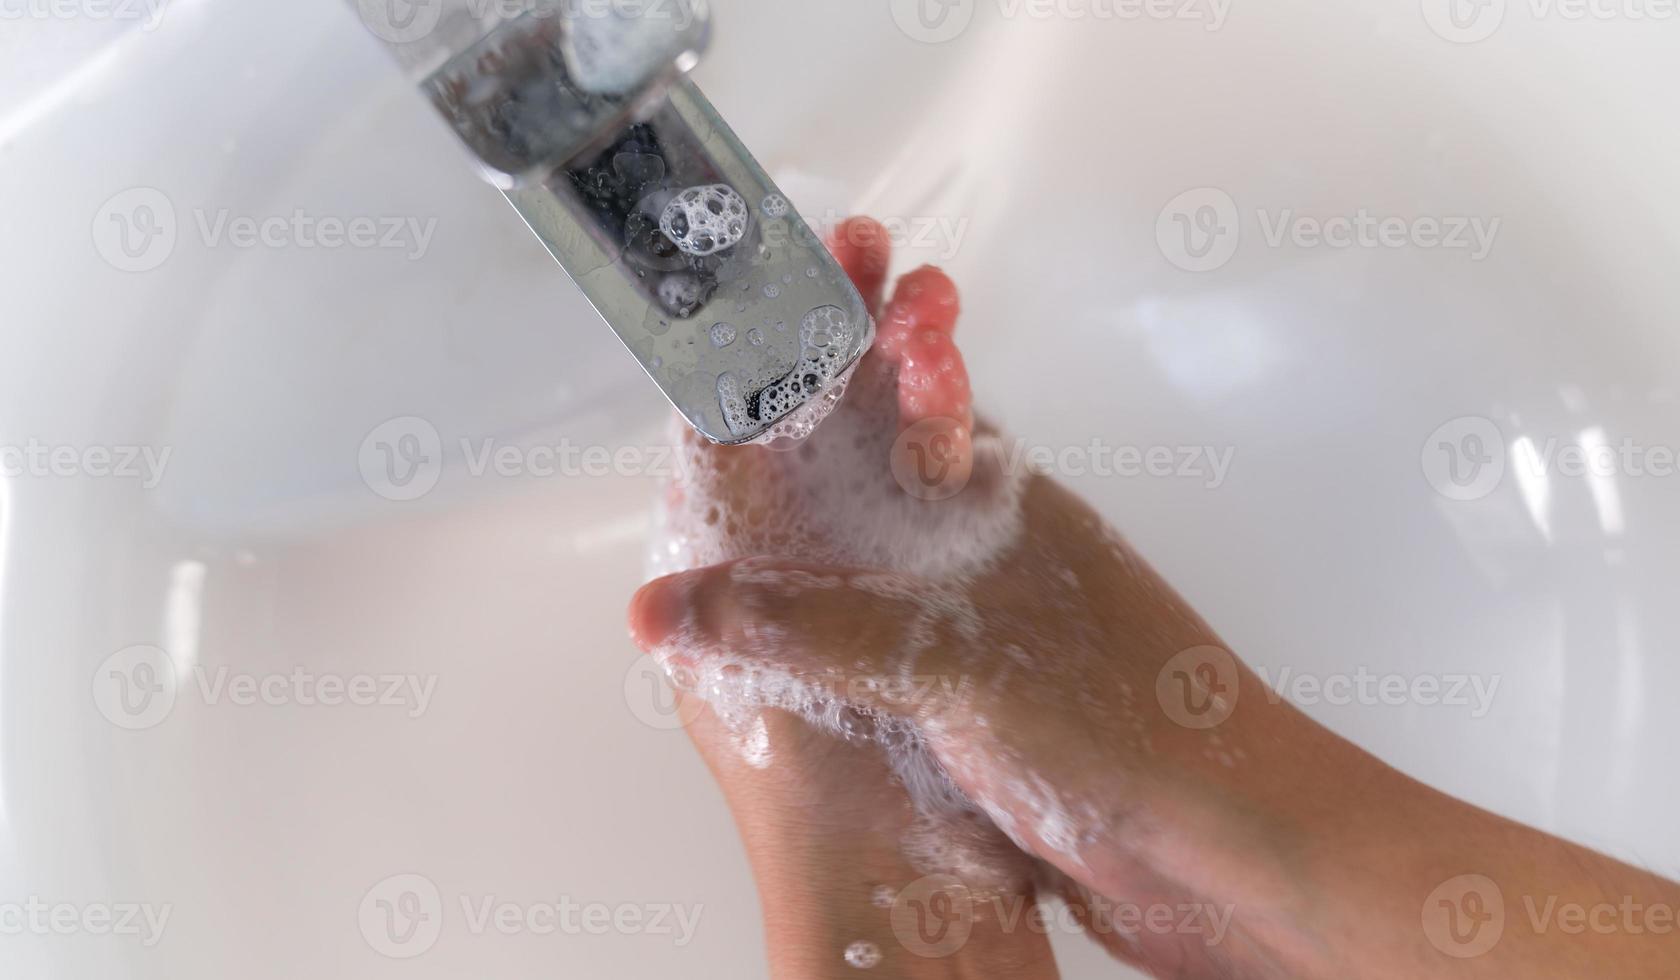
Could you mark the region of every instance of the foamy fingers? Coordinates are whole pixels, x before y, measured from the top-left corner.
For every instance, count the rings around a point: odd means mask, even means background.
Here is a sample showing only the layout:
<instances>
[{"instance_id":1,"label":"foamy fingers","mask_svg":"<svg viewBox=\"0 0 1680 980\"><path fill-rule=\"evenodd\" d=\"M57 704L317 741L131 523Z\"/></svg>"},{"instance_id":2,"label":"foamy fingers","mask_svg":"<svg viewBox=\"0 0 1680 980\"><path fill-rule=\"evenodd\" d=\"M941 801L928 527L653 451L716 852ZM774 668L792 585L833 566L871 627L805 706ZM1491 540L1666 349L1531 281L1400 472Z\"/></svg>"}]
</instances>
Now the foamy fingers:
<instances>
[{"instance_id":1,"label":"foamy fingers","mask_svg":"<svg viewBox=\"0 0 1680 980\"><path fill-rule=\"evenodd\" d=\"M949 649L973 632L973 611L961 593L911 576L887 572L844 570L797 562L753 558L657 579L638 592L631 606L631 630L637 642L673 671L755 674L761 683L787 681L775 698L753 698L766 705L807 713L813 704L793 702L822 699L911 719L948 710L951 686L924 683L951 659ZM910 688L925 688L925 697Z\"/></svg>"}]
</instances>

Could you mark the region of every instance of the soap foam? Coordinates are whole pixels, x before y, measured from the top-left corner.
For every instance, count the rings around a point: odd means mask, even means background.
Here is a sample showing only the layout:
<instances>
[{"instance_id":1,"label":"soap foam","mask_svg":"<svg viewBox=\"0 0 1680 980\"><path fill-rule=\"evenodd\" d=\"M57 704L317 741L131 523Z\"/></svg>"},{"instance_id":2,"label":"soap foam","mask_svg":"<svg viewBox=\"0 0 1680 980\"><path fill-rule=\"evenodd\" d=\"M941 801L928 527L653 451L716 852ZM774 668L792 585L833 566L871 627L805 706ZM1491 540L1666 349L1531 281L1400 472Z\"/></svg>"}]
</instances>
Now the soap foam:
<instances>
[{"instance_id":1,"label":"soap foam","mask_svg":"<svg viewBox=\"0 0 1680 980\"><path fill-rule=\"evenodd\" d=\"M677 432L680 482L656 516L655 557L649 571L662 575L758 555L774 555L841 567L898 571L934 580L960 583L989 567L1018 534L1024 475L980 470L984 461L1006 459L1001 435L975 434L976 474L964 491L948 501L924 502L904 492L888 465L896 437L890 422L896 411L896 392L878 376L892 368L873 361L858 366L844 401L837 399L830 418L793 452L767 453L756 450L719 450L683 426ZM720 398L740 409L748 395L733 374L720 383ZM874 587L893 587L883 579Z\"/></svg>"},{"instance_id":2,"label":"soap foam","mask_svg":"<svg viewBox=\"0 0 1680 980\"><path fill-rule=\"evenodd\" d=\"M687 188L673 197L661 214L660 229L679 249L688 254L703 257L725 250L740 242L745 234L748 217L747 205L739 193L725 183Z\"/></svg>"},{"instance_id":3,"label":"soap foam","mask_svg":"<svg viewBox=\"0 0 1680 980\"><path fill-rule=\"evenodd\" d=\"M868 329L866 325L853 326L840 308L825 304L810 310L802 319L800 329L801 354L791 369L778 378L744 378L732 371L720 375L717 387L719 402L727 427L735 434L751 432L769 418L782 421L755 441L766 442L779 439L804 439L839 403L849 370L846 361L859 329ZM729 325L726 343L719 343L718 326L712 329L713 344L722 347L735 340L735 328Z\"/></svg>"},{"instance_id":4,"label":"soap foam","mask_svg":"<svg viewBox=\"0 0 1680 980\"><path fill-rule=\"evenodd\" d=\"M907 682L940 628L978 638L982 622L968 594L972 578L989 569L1019 537L1024 476L980 471L962 495L933 504L905 494L888 465L896 437L896 377L893 365L871 358L831 384L820 403L831 418L788 453L755 448L717 449L679 425L680 482L671 488L656 515L650 572L657 576L758 556L793 558L842 569L879 569L848 573L846 586L914 603L919 612L893 656L893 673ZM927 734L913 723L848 702L842 694L733 658L707 656L700 676L683 675L684 684L731 719L731 731L751 732L749 719L764 708L787 710L834 737L878 745L895 779L905 787L918 816L902 847L924 873L951 872L1002 887L1019 879L1018 856L985 843L996 835L980 804L967 798L927 747ZM755 560L738 563L733 573L743 581L795 596L807 589L841 586ZM848 346L846 319L819 307L801 321L800 337L808 351ZM662 663L686 662L700 635L692 625L673 634L654 655ZM744 411L747 395L739 379L727 374L718 387L725 410ZM1000 435L976 435L976 460L1002 459ZM767 748L737 741L750 762L770 756ZM838 396L848 378L853 390L843 403ZM759 625L757 640L774 644Z\"/></svg>"}]
</instances>

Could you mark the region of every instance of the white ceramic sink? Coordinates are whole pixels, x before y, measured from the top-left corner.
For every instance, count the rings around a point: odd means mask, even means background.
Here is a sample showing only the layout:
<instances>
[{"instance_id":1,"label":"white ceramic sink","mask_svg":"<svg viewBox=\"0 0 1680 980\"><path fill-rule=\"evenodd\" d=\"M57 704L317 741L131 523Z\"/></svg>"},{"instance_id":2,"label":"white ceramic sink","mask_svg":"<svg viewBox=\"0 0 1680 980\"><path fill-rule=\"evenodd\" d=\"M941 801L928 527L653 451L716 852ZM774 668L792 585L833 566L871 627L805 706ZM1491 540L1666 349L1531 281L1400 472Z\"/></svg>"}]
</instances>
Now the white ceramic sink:
<instances>
[{"instance_id":1,"label":"white ceramic sink","mask_svg":"<svg viewBox=\"0 0 1680 980\"><path fill-rule=\"evenodd\" d=\"M657 472L665 409L655 389L339 0L249 5L174 0L156 28L63 18L0 21L0 269L0 445L50 453L0 480L0 903L72 906L81 925L0 935L0 975L43 978L763 976L756 898L727 811L685 736L671 726L621 627L658 474L588 476L609 449ZM1312 714L1413 774L1482 805L1673 875L1680 872L1674 692L1680 685L1680 480L1658 451L1680 443L1676 88L1675 22L1570 20L1514 3L1493 36L1471 45L1442 38L1415 1L1239 4L1222 21L1035 17L983 0L960 37L932 45L906 35L886 0L814 4L716 0L717 42L696 78L809 218L865 210L918 238L899 263L942 262L966 290L961 338L984 405L1032 446L1209 447L1234 454L1225 476L1071 476L1254 664L1289 682ZM313 218L404 217L431 231L396 248L240 247L203 229L298 211ZM385 445L433 432L447 452L437 487L413 501L376 494ZM478 476L458 447L571 446L570 476ZM1400 235L1399 247L1314 246L1311 223L1362 211ZM577 928L473 928L485 904L572 904ZM1410 697L1327 704L1299 679L1402 677ZM81 916L106 906L169 909L162 935L102 935ZM99 448L169 450L160 482L96 475ZM1428 220L1499 222L1488 251L1429 246ZM1568 447L1627 444L1638 467L1570 473ZM298 703L320 679L377 688L374 705ZM1068 977L1120 974L1078 937L1059 937ZM175 242L123 257L120 240L168 218L139 187L162 193ZM172 704L142 696L157 652L180 678ZM593 932L582 907L637 908L643 924ZM657 908L700 915L692 933L650 922ZM1428 679L1467 685L1463 697L1427 697ZM240 697L234 677L287 679ZM55 476L52 447L75 453Z\"/></svg>"}]
</instances>

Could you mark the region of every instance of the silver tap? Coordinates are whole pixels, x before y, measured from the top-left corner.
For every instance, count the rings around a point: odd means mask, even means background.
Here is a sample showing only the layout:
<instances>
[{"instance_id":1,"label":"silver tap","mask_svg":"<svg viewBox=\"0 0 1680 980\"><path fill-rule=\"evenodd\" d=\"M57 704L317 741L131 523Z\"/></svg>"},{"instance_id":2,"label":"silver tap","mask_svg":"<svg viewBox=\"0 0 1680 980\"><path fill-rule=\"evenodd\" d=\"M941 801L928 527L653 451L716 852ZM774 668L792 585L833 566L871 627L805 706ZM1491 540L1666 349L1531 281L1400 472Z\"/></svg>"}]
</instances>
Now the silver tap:
<instances>
[{"instance_id":1,"label":"silver tap","mask_svg":"<svg viewBox=\"0 0 1680 980\"><path fill-rule=\"evenodd\" d=\"M841 393L848 373L873 341L873 326L862 299L824 246L687 76L710 37L706 0L349 0L406 69L497 186L686 420L714 443L737 444L797 431Z\"/></svg>"}]
</instances>

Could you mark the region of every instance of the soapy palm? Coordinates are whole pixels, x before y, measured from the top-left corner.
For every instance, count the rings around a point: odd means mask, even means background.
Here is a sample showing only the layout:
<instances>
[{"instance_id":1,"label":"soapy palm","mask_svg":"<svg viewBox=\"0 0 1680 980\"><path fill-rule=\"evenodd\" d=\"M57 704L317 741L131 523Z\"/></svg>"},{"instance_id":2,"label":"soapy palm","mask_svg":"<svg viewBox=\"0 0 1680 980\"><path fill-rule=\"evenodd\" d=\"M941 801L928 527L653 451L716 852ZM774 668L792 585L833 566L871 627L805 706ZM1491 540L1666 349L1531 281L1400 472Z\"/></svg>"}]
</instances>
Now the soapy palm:
<instances>
[{"instance_id":1,"label":"soapy palm","mask_svg":"<svg viewBox=\"0 0 1680 980\"><path fill-rule=\"evenodd\" d=\"M703 576L698 592L733 603L681 657L696 654L708 643L761 668L806 656L792 667L802 686L819 688L830 712L852 710L904 719L973 800L1018 841L1073 871L1079 861L1064 833L1104 826L1107 798L1077 789L1096 772L1110 794L1115 767L1133 768L1114 755L1150 745L1162 720L1137 702L1153 695L1152 671L1172 652L1207 640L1207 629L1186 610L1181 628L1154 639L1160 656L1121 656L1128 605L1115 595L1153 602L1165 588L1087 506L1042 476L1005 473L1003 453L979 452L1000 438L989 425L973 426L962 362L950 342L958 310L955 288L941 272L923 268L905 278L880 317L880 334L835 413L797 450L714 447L685 427L680 435L684 477L668 490L658 557L661 570ZM833 798L863 826L905 809L903 789L887 791L889 770L878 752L837 752L832 739L783 712L732 705L692 729L716 769L726 757L767 753L791 767L818 798ZM887 259L885 237L854 221L839 229L834 249L873 311L879 309ZM929 458L937 449L946 463L942 499L928 499L902 464ZM653 623L640 603L632 625L645 644L673 626ZM872 569L837 580L834 569ZM788 560L810 562L804 570L787 570Z\"/></svg>"},{"instance_id":2,"label":"soapy palm","mask_svg":"<svg viewBox=\"0 0 1680 980\"><path fill-rule=\"evenodd\" d=\"M910 413L953 412L965 428L969 423L965 375L949 339L956 312L954 286L937 270L921 269L901 282L877 343L854 372L847 395L828 420L798 447L717 447L684 425L677 434L682 478L668 486L653 558L656 569L674 573L764 554L851 565L880 561L882 549L865 545L871 531L867 509L818 521L799 511L800 488L855 478L848 470L859 455L875 465L880 482L890 478L888 453ZM691 707L688 731L738 807L771 809L778 798L797 808L798 818L819 833L842 841L871 836L896 850L921 820L878 747L865 737L849 738L817 730L791 712L718 704ZM880 311L888 257L886 236L879 226L862 219L840 226L830 245L875 314ZM1023 859L996 833L968 822L938 832L955 839L969 861L979 854L1017 881L1027 878ZM900 398L901 376L907 375L903 351L914 332L939 331L939 335L916 343L918 350L936 352L950 375L953 359L959 383L942 385L932 401L926 384ZM870 720L841 708L845 723L864 733ZM859 434L882 436L869 450L859 453Z\"/></svg>"}]
</instances>

